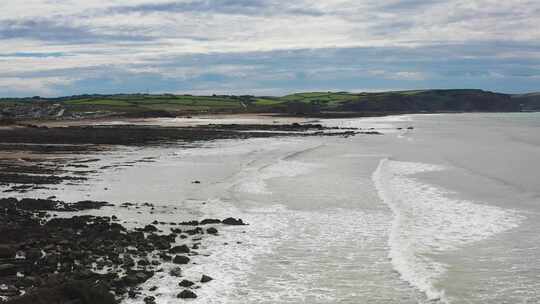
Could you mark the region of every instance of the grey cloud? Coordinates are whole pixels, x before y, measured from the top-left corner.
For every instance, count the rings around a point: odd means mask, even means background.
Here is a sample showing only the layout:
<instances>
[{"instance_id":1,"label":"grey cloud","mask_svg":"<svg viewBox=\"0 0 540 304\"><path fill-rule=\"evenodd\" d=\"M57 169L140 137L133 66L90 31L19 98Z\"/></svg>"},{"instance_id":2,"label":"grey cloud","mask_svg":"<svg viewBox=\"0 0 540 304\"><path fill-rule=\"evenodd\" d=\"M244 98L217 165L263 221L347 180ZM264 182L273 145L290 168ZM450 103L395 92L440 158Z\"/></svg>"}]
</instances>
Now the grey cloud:
<instances>
[{"instance_id":1,"label":"grey cloud","mask_svg":"<svg viewBox=\"0 0 540 304\"><path fill-rule=\"evenodd\" d=\"M209 13L236 14L241 15L275 15L279 14L302 15L319 16L325 14L318 10L302 7L294 7L280 1L272 0L195 0L188 2L171 2L155 4L145 4L134 6L123 6L110 9L109 12L120 13L145 13L168 12L186 12Z\"/></svg>"},{"instance_id":2,"label":"grey cloud","mask_svg":"<svg viewBox=\"0 0 540 304\"><path fill-rule=\"evenodd\" d=\"M154 92L188 92L192 90L205 88L217 92L231 92L237 94L278 87L277 92L286 92L318 90L344 90L398 88L406 89L425 88L459 88L465 86L505 92L521 92L538 90L539 59L534 57L507 58L498 55L515 51L527 51L534 52L540 50L540 42L524 43L506 42L449 43L442 41L436 44L413 48L383 47L304 49L260 52L160 55L141 63L114 65L98 65L91 67L71 68L41 71L37 70L21 73L0 71L0 77L16 77L25 79L55 77L69 77L77 80L66 84L51 84L52 88L61 95L85 93L112 93L149 91ZM426 75L417 79L401 79L396 76L407 74ZM372 71L382 71L378 75ZM0 91L0 96L8 93Z\"/></svg>"},{"instance_id":3,"label":"grey cloud","mask_svg":"<svg viewBox=\"0 0 540 304\"><path fill-rule=\"evenodd\" d=\"M68 56L66 53L62 52L17 52L13 53L0 53L0 58L5 57L10 57L29 58L36 58L57 57L63 57Z\"/></svg>"},{"instance_id":4,"label":"grey cloud","mask_svg":"<svg viewBox=\"0 0 540 304\"><path fill-rule=\"evenodd\" d=\"M54 42L59 42L69 44L78 44L104 42L126 42L149 41L154 39L153 37L137 34L122 33L120 28L115 34L101 33L93 29L72 25L68 23L59 23L51 20L43 19L41 20L0 20L0 39L29 39Z\"/></svg>"},{"instance_id":5,"label":"grey cloud","mask_svg":"<svg viewBox=\"0 0 540 304\"><path fill-rule=\"evenodd\" d=\"M425 9L426 7L435 5L439 3L444 3L446 0L401 0L397 1L393 1L389 3L382 4L379 9L383 11L409 11L421 9Z\"/></svg>"}]
</instances>

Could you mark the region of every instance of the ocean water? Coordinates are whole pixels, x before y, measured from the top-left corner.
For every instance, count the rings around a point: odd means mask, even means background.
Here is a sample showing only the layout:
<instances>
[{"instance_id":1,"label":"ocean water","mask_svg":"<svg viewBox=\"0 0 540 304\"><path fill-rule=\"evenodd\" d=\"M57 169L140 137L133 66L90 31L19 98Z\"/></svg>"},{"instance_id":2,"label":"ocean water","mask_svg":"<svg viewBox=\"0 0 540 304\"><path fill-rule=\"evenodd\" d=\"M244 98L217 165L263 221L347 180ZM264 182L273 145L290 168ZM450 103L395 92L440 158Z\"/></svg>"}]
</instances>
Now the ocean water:
<instances>
[{"instance_id":1,"label":"ocean water","mask_svg":"<svg viewBox=\"0 0 540 304\"><path fill-rule=\"evenodd\" d=\"M217 141L189 147L180 145L146 148L122 148L104 155L96 167L151 157L156 161L107 170L87 184L28 194L36 196L54 195L65 200L93 199L115 202L153 202L155 210L126 210L116 207L105 208L97 213L116 214L129 225L147 224L155 220L174 221L197 218L235 216L250 224L242 227L223 227L219 237L206 237L194 264L183 269L187 279L196 279L203 273L216 278L196 291L200 297L192 303L540 303L540 113L496 114L463 114L411 115L364 119L338 119L320 121L328 125L380 130L384 135L360 135L353 137L276 138ZM145 284L159 286L157 303L178 303L176 281L164 271ZM125 303L138 303L136 299Z\"/></svg>"}]
</instances>

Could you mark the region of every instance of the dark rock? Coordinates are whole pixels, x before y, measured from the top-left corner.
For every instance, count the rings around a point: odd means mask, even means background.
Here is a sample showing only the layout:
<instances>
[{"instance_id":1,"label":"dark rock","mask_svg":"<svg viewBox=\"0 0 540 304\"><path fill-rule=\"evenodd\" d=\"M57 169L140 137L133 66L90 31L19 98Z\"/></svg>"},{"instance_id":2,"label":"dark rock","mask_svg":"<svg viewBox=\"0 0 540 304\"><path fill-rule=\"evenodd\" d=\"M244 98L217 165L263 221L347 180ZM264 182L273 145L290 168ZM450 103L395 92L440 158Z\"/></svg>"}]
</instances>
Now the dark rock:
<instances>
[{"instance_id":1,"label":"dark rock","mask_svg":"<svg viewBox=\"0 0 540 304\"><path fill-rule=\"evenodd\" d=\"M5 259L7 259L14 258L16 254L16 248L12 247L14 246L4 245L0 245L0 258Z\"/></svg>"},{"instance_id":2,"label":"dark rock","mask_svg":"<svg viewBox=\"0 0 540 304\"><path fill-rule=\"evenodd\" d=\"M160 252L159 257L165 261L171 261L172 259L173 258L169 255L165 253L161 253Z\"/></svg>"},{"instance_id":3,"label":"dark rock","mask_svg":"<svg viewBox=\"0 0 540 304\"><path fill-rule=\"evenodd\" d=\"M0 289L0 296L9 297L14 297L20 295L21 292L16 287L12 286L7 286L7 288Z\"/></svg>"},{"instance_id":4,"label":"dark rock","mask_svg":"<svg viewBox=\"0 0 540 304\"><path fill-rule=\"evenodd\" d=\"M151 296L146 296L148 297L145 297L143 301L144 301L145 304L153 304L157 303L155 301L155 297Z\"/></svg>"},{"instance_id":5,"label":"dark rock","mask_svg":"<svg viewBox=\"0 0 540 304\"><path fill-rule=\"evenodd\" d=\"M192 298L191 299L197 298L197 295L193 292L189 290L183 290L182 292L177 295L177 298L186 299Z\"/></svg>"},{"instance_id":6,"label":"dark rock","mask_svg":"<svg viewBox=\"0 0 540 304\"><path fill-rule=\"evenodd\" d=\"M192 180L192 184L200 184L201 182L197 180L193 181Z\"/></svg>"},{"instance_id":7,"label":"dark rock","mask_svg":"<svg viewBox=\"0 0 540 304\"><path fill-rule=\"evenodd\" d=\"M142 259L138 261L137 264L139 266L147 266L151 263L149 261L145 259Z\"/></svg>"},{"instance_id":8,"label":"dark rock","mask_svg":"<svg viewBox=\"0 0 540 304\"><path fill-rule=\"evenodd\" d=\"M16 265L10 264L0 264L0 276L5 276L16 275L18 271L18 267Z\"/></svg>"},{"instance_id":9,"label":"dark rock","mask_svg":"<svg viewBox=\"0 0 540 304\"><path fill-rule=\"evenodd\" d=\"M211 277L206 275L202 275L202 277L200 281L202 283L206 283L211 281L214 279Z\"/></svg>"},{"instance_id":10,"label":"dark rock","mask_svg":"<svg viewBox=\"0 0 540 304\"><path fill-rule=\"evenodd\" d=\"M102 285L96 285L83 281L75 281L46 288L40 288L24 295L13 299L8 302L11 304L38 304L61 303L94 304L116 304L117 302L112 294Z\"/></svg>"},{"instance_id":11,"label":"dark rock","mask_svg":"<svg viewBox=\"0 0 540 304\"><path fill-rule=\"evenodd\" d=\"M179 223L180 225L184 225L195 226L199 225L199 222L195 220L191 220L193 221L187 221Z\"/></svg>"},{"instance_id":12,"label":"dark rock","mask_svg":"<svg viewBox=\"0 0 540 304\"><path fill-rule=\"evenodd\" d=\"M216 228L212 227L211 227L207 229L207 233L209 234L213 234L214 235L218 233L218 230Z\"/></svg>"},{"instance_id":13,"label":"dark rock","mask_svg":"<svg viewBox=\"0 0 540 304\"><path fill-rule=\"evenodd\" d=\"M123 265L126 267L130 268L135 266L135 262L131 256L125 256L123 261Z\"/></svg>"},{"instance_id":14,"label":"dark rock","mask_svg":"<svg viewBox=\"0 0 540 304\"><path fill-rule=\"evenodd\" d=\"M180 267L176 267L172 269L171 269L169 273L172 276L177 277L181 277L182 275L182 271Z\"/></svg>"},{"instance_id":15,"label":"dark rock","mask_svg":"<svg viewBox=\"0 0 540 304\"><path fill-rule=\"evenodd\" d=\"M110 205L110 204L106 202L88 201L80 201L71 205L67 205L64 209L71 211L78 211L95 209L99 209L102 207Z\"/></svg>"},{"instance_id":16,"label":"dark rock","mask_svg":"<svg viewBox=\"0 0 540 304\"><path fill-rule=\"evenodd\" d=\"M187 245L183 244L184 245L176 246L174 247L169 250L169 252L174 254L181 253L189 253L190 251L189 247Z\"/></svg>"},{"instance_id":17,"label":"dark rock","mask_svg":"<svg viewBox=\"0 0 540 304\"><path fill-rule=\"evenodd\" d=\"M92 304L113 303L108 301L114 293L117 300L130 296L143 298L139 285L145 282L154 275L153 269L157 268L163 260L173 261L171 255L166 254L170 249L175 255L174 262L178 264L191 263L187 253L193 254L188 245L172 246L179 235L174 232L168 235L156 234L157 226L149 225L142 229L128 230L118 222L114 222L115 216L105 217L85 215L82 216L47 218L44 211L66 211L75 206L61 202L31 199L24 200L24 209L18 207L20 201L16 199L0 199L0 285L14 286L17 291L25 291L24 296L15 298L18 294L11 294L6 298L11 303L47 304L52 303ZM192 227L188 234L199 236L205 231L200 227ZM106 270L104 275L92 272L95 264L97 270ZM14 258L18 251L26 258L18 260ZM19 298L30 299L30 302L12 302ZM177 271L171 271L171 275L182 275L179 266ZM92 202L83 202L79 208L95 204ZM65 295L64 291L68 286L73 294ZM83 282L78 285L70 285L66 282ZM23 273L24 277L17 278L16 273Z\"/></svg>"},{"instance_id":18,"label":"dark rock","mask_svg":"<svg viewBox=\"0 0 540 304\"><path fill-rule=\"evenodd\" d=\"M213 224L217 224L221 223L221 220L217 219L205 219L200 222L201 225Z\"/></svg>"},{"instance_id":19,"label":"dark rock","mask_svg":"<svg viewBox=\"0 0 540 304\"><path fill-rule=\"evenodd\" d=\"M128 271L126 276L124 277L124 281L127 286L136 286L136 285L144 283L154 275L154 272L150 271Z\"/></svg>"},{"instance_id":20,"label":"dark rock","mask_svg":"<svg viewBox=\"0 0 540 304\"><path fill-rule=\"evenodd\" d=\"M156 227L152 225L146 225L142 230L142 231L147 232L156 232L158 231L157 227Z\"/></svg>"},{"instance_id":21,"label":"dark rock","mask_svg":"<svg viewBox=\"0 0 540 304\"><path fill-rule=\"evenodd\" d=\"M188 264L190 260L188 257L182 255L178 255L173 258L173 263L178 264Z\"/></svg>"},{"instance_id":22,"label":"dark rock","mask_svg":"<svg viewBox=\"0 0 540 304\"><path fill-rule=\"evenodd\" d=\"M202 228L198 227L195 228L190 230L185 230L184 232L189 235L202 234L203 232Z\"/></svg>"},{"instance_id":23,"label":"dark rock","mask_svg":"<svg viewBox=\"0 0 540 304\"><path fill-rule=\"evenodd\" d=\"M128 294L129 298L136 298L139 294L139 292L136 292L138 291L132 288L128 291Z\"/></svg>"},{"instance_id":24,"label":"dark rock","mask_svg":"<svg viewBox=\"0 0 540 304\"><path fill-rule=\"evenodd\" d=\"M188 288L194 285L195 283L191 281L187 280L183 280L178 284L181 288L182 287Z\"/></svg>"},{"instance_id":25,"label":"dark rock","mask_svg":"<svg viewBox=\"0 0 540 304\"><path fill-rule=\"evenodd\" d=\"M223 220L222 223L226 225L245 225L247 224L243 223L242 219L227 218Z\"/></svg>"},{"instance_id":26,"label":"dark rock","mask_svg":"<svg viewBox=\"0 0 540 304\"><path fill-rule=\"evenodd\" d=\"M135 275L129 275L125 277L124 276L124 281L127 286L133 286L139 283L139 281Z\"/></svg>"}]
</instances>

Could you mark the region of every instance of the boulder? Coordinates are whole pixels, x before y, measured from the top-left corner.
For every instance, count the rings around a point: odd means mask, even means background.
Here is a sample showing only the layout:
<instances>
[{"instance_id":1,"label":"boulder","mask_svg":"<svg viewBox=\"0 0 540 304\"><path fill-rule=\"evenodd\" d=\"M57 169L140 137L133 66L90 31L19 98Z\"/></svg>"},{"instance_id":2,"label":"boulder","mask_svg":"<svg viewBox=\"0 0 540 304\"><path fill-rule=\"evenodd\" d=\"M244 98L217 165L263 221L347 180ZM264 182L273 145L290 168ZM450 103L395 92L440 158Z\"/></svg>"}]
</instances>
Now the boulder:
<instances>
[{"instance_id":1,"label":"boulder","mask_svg":"<svg viewBox=\"0 0 540 304\"><path fill-rule=\"evenodd\" d=\"M188 288L194 285L195 283L191 281L187 280L183 280L178 284L181 288L182 287Z\"/></svg>"},{"instance_id":2,"label":"boulder","mask_svg":"<svg viewBox=\"0 0 540 304\"><path fill-rule=\"evenodd\" d=\"M221 223L221 220L217 219L205 219L200 222L201 225L213 224L217 224Z\"/></svg>"},{"instance_id":3,"label":"boulder","mask_svg":"<svg viewBox=\"0 0 540 304\"><path fill-rule=\"evenodd\" d=\"M222 221L223 224L228 225L247 225L241 220L243 219L235 219L231 217L232 218L227 218Z\"/></svg>"},{"instance_id":4,"label":"boulder","mask_svg":"<svg viewBox=\"0 0 540 304\"><path fill-rule=\"evenodd\" d=\"M16 275L18 271L18 267L16 265L10 264L0 264L0 276L5 276Z\"/></svg>"},{"instance_id":5,"label":"boulder","mask_svg":"<svg viewBox=\"0 0 540 304\"><path fill-rule=\"evenodd\" d=\"M170 253L175 253L173 254L182 253L189 253L190 251L189 247L187 245L183 244L184 245L176 246L174 247L169 250Z\"/></svg>"},{"instance_id":6,"label":"boulder","mask_svg":"<svg viewBox=\"0 0 540 304\"><path fill-rule=\"evenodd\" d=\"M153 225L146 225L142 230L142 231L147 232L154 232L158 231L157 227L156 227Z\"/></svg>"},{"instance_id":7,"label":"boulder","mask_svg":"<svg viewBox=\"0 0 540 304\"><path fill-rule=\"evenodd\" d=\"M192 299L197 298L197 295L193 292L189 290L184 290L176 296L178 297L176 298L187 299Z\"/></svg>"},{"instance_id":8,"label":"boulder","mask_svg":"<svg viewBox=\"0 0 540 304\"><path fill-rule=\"evenodd\" d=\"M16 248L12 247L14 246L6 245L0 245L0 258L5 259L10 259L15 257L16 253Z\"/></svg>"},{"instance_id":9,"label":"boulder","mask_svg":"<svg viewBox=\"0 0 540 304\"><path fill-rule=\"evenodd\" d=\"M172 259L173 258L169 255L165 253L161 253L160 252L159 257L165 261L171 261Z\"/></svg>"},{"instance_id":10,"label":"boulder","mask_svg":"<svg viewBox=\"0 0 540 304\"><path fill-rule=\"evenodd\" d=\"M69 283L50 288L42 288L18 298L11 300L10 303L22 304L31 303L69 303L92 304L98 303L103 304L113 304L117 303L113 295L104 286L92 284L90 282L74 281Z\"/></svg>"},{"instance_id":11,"label":"boulder","mask_svg":"<svg viewBox=\"0 0 540 304\"><path fill-rule=\"evenodd\" d=\"M188 264L190 260L188 257L182 255L178 255L173 258L173 263L178 264Z\"/></svg>"},{"instance_id":12,"label":"boulder","mask_svg":"<svg viewBox=\"0 0 540 304\"><path fill-rule=\"evenodd\" d=\"M216 228L212 227L209 228L205 231L209 234L213 234L214 235L218 233L218 230Z\"/></svg>"},{"instance_id":13,"label":"boulder","mask_svg":"<svg viewBox=\"0 0 540 304\"><path fill-rule=\"evenodd\" d=\"M200 281L202 283L206 283L211 281L214 279L211 277L206 275L202 275L202 277Z\"/></svg>"},{"instance_id":14,"label":"boulder","mask_svg":"<svg viewBox=\"0 0 540 304\"><path fill-rule=\"evenodd\" d=\"M182 271L180 267L176 267L172 269L171 269L169 273L172 276L177 277L181 277L182 275Z\"/></svg>"}]
</instances>

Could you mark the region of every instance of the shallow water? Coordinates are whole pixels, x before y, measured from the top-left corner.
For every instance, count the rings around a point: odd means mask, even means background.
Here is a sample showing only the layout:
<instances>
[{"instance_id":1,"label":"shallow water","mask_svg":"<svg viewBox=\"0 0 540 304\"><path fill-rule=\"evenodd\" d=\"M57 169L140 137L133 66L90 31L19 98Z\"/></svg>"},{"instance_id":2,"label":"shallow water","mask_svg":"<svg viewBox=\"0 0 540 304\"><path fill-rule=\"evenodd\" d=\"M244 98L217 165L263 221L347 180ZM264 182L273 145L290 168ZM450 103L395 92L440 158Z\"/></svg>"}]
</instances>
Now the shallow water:
<instances>
[{"instance_id":1,"label":"shallow water","mask_svg":"<svg viewBox=\"0 0 540 304\"><path fill-rule=\"evenodd\" d=\"M243 218L250 226L223 228L220 238L208 238L194 264L185 269L187 278L195 278L204 272L216 279L197 291L199 297L194 303L533 303L539 302L540 272L540 192L540 135L536 132L540 126L540 115L535 113L510 114L469 114L413 115L378 118L323 120L327 125L381 129L385 136L360 135L348 138L276 138L217 141L194 147L172 146L156 148L121 149L106 155L94 167L155 156L155 162L107 170L88 185L74 186L33 194L37 196L55 195L69 201L84 199L106 200L116 203L149 201L157 206L151 215L147 210L126 211L115 207L101 209L101 214L115 213L130 224L146 224L154 220L175 221L196 218L236 216ZM157 303L176 303L176 282L166 275L157 275L147 285L159 285ZM191 184L198 179L202 184Z\"/></svg>"}]
</instances>

